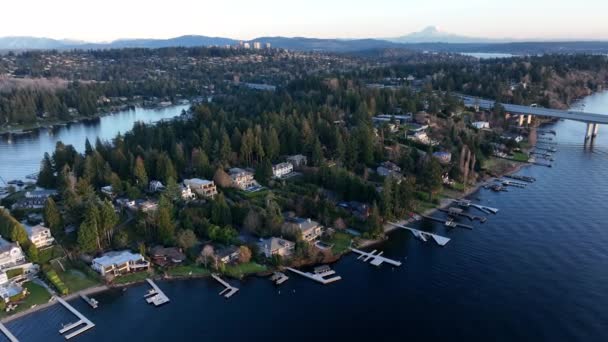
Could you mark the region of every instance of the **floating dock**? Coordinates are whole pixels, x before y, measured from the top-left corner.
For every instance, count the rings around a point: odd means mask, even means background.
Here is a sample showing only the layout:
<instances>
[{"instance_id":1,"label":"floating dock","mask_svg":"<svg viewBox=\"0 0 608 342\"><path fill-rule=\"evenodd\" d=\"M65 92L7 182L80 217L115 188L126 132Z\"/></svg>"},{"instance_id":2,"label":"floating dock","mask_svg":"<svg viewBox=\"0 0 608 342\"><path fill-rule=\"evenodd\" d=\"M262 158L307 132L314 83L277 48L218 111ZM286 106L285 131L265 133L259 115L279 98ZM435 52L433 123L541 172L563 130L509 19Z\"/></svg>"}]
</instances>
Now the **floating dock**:
<instances>
[{"instance_id":1,"label":"floating dock","mask_svg":"<svg viewBox=\"0 0 608 342\"><path fill-rule=\"evenodd\" d=\"M408 230L414 234L414 236L415 236L426 242L428 237L432 238L437 244L441 246L445 246L450 240L450 238L448 238L434 234L422 231L416 229L401 225L391 222L387 222L390 224L396 227Z\"/></svg>"},{"instance_id":2,"label":"floating dock","mask_svg":"<svg viewBox=\"0 0 608 342\"><path fill-rule=\"evenodd\" d=\"M57 301L63 305L67 309L80 319L79 321L65 325L58 332L63 335L65 333L72 331L64 336L66 340L76 336L96 326L88 319L69 304L66 301L59 297L55 297ZM73 332L72 330L84 324L84 326L77 330Z\"/></svg>"},{"instance_id":3,"label":"floating dock","mask_svg":"<svg viewBox=\"0 0 608 342\"><path fill-rule=\"evenodd\" d=\"M91 298L83 294L80 294L80 297L86 302L93 308L96 309L98 306L98 301L93 298Z\"/></svg>"},{"instance_id":4,"label":"floating dock","mask_svg":"<svg viewBox=\"0 0 608 342\"><path fill-rule=\"evenodd\" d=\"M470 221L474 221L476 220L482 223L486 222L487 218L482 216L477 216L466 213L461 210L463 209L457 208L450 208L446 209L440 208L438 210L446 213L450 216L453 216L464 217L470 220Z\"/></svg>"},{"instance_id":5,"label":"floating dock","mask_svg":"<svg viewBox=\"0 0 608 342\"><path fill-rule=\"evenodd\" d=\"M169 302L170 300L169 299L164 293L151 279L147 278L146 280L152 288L149 291L144 297L146 300L147 304L152 304L158 307L159 306Z\"/></svg>"},{"instance_id":6,"label":"floating dock","mask_svg":"<svg viewBox=\"0 0 608 342\"><path fill-rule=\"evenodd\" d=\"M16 342L20 341L8 330L4 324L0 323L0 329L7 339L12 342Z\"/></svg>"},{"instance_id":7,"label":"floating dock","mask_svg":"<svg viewBox=\"0 0 608 342\"><path fill-rule=\"evenodd\" d=\"M466 207L464 208L472 207L477 209L483 212L488 213L496 214L499 210L499 209L491 207L481 205L474 203L473 203L469 200L462 199L460 200L452 200L458 203L456 204L461 207Z\"/></svg>"},{"instance_id":8,"label":"floating dock","mask_svg":"<svg viewBox=\"0 0 608 342\"><path fill-rule=\"evenodd\" d=\"M535 182L537 180L533 177L517 175L506 175L503 177L516 180L523 181L529 183Z\"/></svg>"},{"instance_id":9,"label":"floating dock","mask_svg":"<svg viewBox=\"0 0 608 342\"><path fill-rule=\"evenodd\" d=\"M527 184L521 183L505 180L499 180L503 186L510 186L520 188L526 188Z\"/></svg>"},{"instance_id":10,"label":"floating dock","mask_svg":"<svg viewBox=\"0 0 608 342\"><path fill-rule=\"evenodd\" d=\"M219 295L223 295L225 298L229 298L237 292L239 291L239 289L235 287L233 287L228 283L221 279L218 275L212 273L212 277L220 283L226 288L220 292Z\"/></svg>"},{"instance_id":11,"label":"floating dock","mask_svg":"<svg viewBox=\"0 0 608 342\"><path fill-rule=\"evenodd\" d=\"M313 280L323 284L328 284L342 279L341 278L340 276L336 276L331 278L324 278L330 276L335 274L335 271L331 270L327 270L327 271L321 273L317 273L303 272L293 268L289 267L285 268L292 272Z\"/></svg>"},{"instance_id":12,"label":"floating dock","mask_svg":"<svg viewBox=\"0 0 608 342\"><path fill-rule=\"evenodd\" d=\"M368 262L371 259L370 265L371 264L375 266L379 266L383 263L387 263L396 266L401 266L401 262L391 259L382 256L383 252L380 252L376 254L377 250L373 250L372 252L365 252L354 248L350 248L350 250L361 255L356 259L361 260L361 258L364 262Z\"/></svg>"},{"instance_id":13,"label":"floating dock","mask_svg":"<svg viewBox=\"0 0 608 342\"><path fill-rule=\"evenodd\" d=\"M442 219L435 217L423 215L424 218L427 219L437 222L442 223L448 227L452 227L456 228L460 227L465 228L471 230L473 230L473 226L460 223L452 221L448 219ZM426 239L416 236L417 237L424 241L426 241ZM446 223L450 222L450 224L449 225Z\"/></svg>"},{"instance_id":14,"label":"floating dock","mask_svg":"<svg viewBox=\"0 0 608 342\"><path fill-rule=\"evenodd\" d=\"M270 279L277 285L279 285L283 283L289 279L290 278L283 273L281 272L275 272L271 277Z\"/></svg>"}]
</instances>

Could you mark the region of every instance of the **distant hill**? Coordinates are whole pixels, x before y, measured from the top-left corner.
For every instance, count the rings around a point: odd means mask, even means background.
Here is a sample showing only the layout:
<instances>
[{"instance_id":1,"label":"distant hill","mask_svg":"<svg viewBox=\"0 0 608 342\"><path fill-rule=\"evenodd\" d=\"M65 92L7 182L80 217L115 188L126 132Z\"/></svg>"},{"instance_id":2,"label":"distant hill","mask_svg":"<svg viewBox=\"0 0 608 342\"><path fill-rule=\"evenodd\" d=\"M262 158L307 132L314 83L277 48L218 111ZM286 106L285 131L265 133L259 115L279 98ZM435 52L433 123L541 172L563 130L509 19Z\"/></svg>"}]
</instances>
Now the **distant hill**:
<instances>
[{"instance_id":1,"label":"distant hill","mask_svg":"<svg viewBox=\"0 0 608 342\"><path fill-rule=\"evenodd\" d=\"M430 26L418 32L414 32L400 37L393 38L389 38L386 40L398 43L450 43L454 44L473 43L491 43L504 42L508 40L494 40L486 38L480 38L464 36L454 34L442 31L436 26Z\"/></svg>"},{"instance_id":2,"label":"distant hill","mask_svg":"<svg viewBox=\"0 0 608 342\"><path fill-rule=\"evenodd\" d=\"M38 49L57 49L64 48L67 46L77 46L86 42L71 40L60 40L48 38L31 37L21 36L10 36L8 37L0 37L0 49L9 50Z\"/></svg>"}]
</instances>

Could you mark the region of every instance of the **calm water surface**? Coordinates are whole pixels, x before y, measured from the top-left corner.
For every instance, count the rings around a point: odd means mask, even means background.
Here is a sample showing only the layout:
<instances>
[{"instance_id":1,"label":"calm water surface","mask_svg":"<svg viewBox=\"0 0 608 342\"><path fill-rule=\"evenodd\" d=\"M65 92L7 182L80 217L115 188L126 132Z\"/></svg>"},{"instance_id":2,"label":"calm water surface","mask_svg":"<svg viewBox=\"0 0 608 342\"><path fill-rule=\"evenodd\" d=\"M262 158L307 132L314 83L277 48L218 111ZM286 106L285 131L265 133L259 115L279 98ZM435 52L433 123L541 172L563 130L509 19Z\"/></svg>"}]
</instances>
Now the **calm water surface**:
<instances>
[{"instance_id":1,"label":"calm water surface","mask_svg":"<svg viewBox=\"0 0 608 342\"><path fill-rule=\"evenodd\" d=\"M473 231L457 229L447 233L442 225L422 224L422 228L450 237L452 241L444 248L429 243L423 244L404 231L393 232L389 241L379 248L388 256L406 262L399 268L370 266L348 256L333 266L343 280L328 286L322 286L294 275L278 289L267 279L256 278L232 282L242 290L228 301L219 296L220 285L210 280L157 282L172 301L159 309L149 306L142 300L148 286L134 286L125 291L108 292L94 296L100 301L100 309L92 310L80 299L71 302L98 326L76 339L80 341L106 341L119 340L142 341L191 340L204 341L254 341L288 339L294 341L392 340L483 341L608 341L608 129L601 127L599 137L592 149L583 147L584 124L570 121L556 123L558 149L554 168L532 167L524 169L519 173L536 177L538 181L525 188L497 194L483 190L473 196L485 204L501 209L484 224L476 224ZM59 305L6 324L21 341L64 341L57 331L62 324L75 319ZM608 93L589 98L585 110L608 113Z\"/></svg>"}]
</instances>

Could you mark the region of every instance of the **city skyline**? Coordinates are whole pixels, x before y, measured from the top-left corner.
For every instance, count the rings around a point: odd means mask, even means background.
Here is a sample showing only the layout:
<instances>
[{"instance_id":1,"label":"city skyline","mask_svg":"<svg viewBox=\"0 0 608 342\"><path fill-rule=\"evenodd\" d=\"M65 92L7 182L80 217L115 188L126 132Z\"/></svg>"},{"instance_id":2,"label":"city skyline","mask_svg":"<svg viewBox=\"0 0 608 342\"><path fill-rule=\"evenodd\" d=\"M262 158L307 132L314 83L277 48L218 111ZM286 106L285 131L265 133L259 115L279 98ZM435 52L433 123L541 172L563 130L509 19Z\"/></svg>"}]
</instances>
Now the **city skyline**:
<instances>
[{"instance_id":1,"label":"city skyline","mask_svg":"<svg viewBox=\"0 0 608 342\"><path fill-rule=\"evenodd\" d=\"M477 0L454 1L430 0L422 4L412 1L378 0L372 5L363 1L334 1L330 3L314 0L302 5L288 4L283 1L269 0L252 3L240 0L228 1L222 3L190 0L175 0L169 5L159 0L123 2L116 0L108 0L95 6L72 0L59 0L52 2L26 0L2 5L7 16L0 23L0 36L28 36L101 42L125 38L169 38L184 35L204 35L246 40L267 36L326 38L392 38L419 31L430 25L437 25L445 32L470 37L511 40L608 40L608 24L601 15L608 10L608 3L597 0L582 0L575 3L560 4L546 0L516 0L506 3L493 3ZM584 23L578 14L585 11Z\"/></svg>"}]
</instances>

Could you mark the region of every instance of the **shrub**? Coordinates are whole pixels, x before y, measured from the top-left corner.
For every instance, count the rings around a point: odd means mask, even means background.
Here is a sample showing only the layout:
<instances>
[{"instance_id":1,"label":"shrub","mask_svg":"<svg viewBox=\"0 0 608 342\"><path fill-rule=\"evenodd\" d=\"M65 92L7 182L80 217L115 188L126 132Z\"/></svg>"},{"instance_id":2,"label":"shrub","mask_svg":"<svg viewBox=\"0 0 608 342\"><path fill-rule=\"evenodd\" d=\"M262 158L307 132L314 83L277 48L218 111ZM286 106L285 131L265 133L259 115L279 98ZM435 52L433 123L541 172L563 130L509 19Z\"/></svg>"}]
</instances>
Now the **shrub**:
<instances>
[{"instance_id":1,"label":"shrub","mask_svg":"<svg viewBox=\"0 0 608 342\"><path fill-rule=\"evenodd\" d=\"M63 295L68 295L69 291L67 287L59 277L55 271L53 270L49 270L51 271L46 271L45 274L46 277L59 292Z\"/></svg>"}]
</instances>

